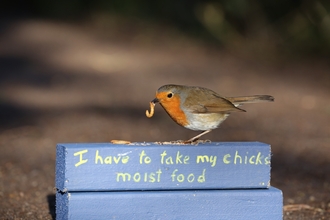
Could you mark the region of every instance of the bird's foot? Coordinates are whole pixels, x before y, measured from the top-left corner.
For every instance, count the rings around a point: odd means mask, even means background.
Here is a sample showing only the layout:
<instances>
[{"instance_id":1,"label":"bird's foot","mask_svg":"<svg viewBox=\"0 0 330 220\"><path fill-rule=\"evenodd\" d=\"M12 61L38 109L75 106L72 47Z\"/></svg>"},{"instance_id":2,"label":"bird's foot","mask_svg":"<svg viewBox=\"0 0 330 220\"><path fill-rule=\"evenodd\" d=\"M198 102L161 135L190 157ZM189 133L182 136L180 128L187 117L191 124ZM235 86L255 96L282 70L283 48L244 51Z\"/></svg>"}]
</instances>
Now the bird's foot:
<instances>
[{"instance_id":1,"label":"bird's foot","mask_svg":"<svg viewBox=\"0 0 330 220\"><path fill-rule=\"evenodd\" d=\"M203 140L196 139L192 140L187 140L182 142L185 144L189 144L196 145L204 143L211 143L211 140Z\"/></svg>"}]
</instances>

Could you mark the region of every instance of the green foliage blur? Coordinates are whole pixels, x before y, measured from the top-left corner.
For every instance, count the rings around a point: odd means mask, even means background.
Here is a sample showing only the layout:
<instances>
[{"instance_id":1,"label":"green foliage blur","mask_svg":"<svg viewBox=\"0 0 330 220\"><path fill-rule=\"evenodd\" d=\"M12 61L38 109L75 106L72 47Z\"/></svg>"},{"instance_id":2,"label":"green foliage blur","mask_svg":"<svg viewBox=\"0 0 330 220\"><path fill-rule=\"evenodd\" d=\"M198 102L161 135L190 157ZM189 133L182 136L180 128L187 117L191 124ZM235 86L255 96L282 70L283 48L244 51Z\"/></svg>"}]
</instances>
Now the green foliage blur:
<instances>
[{"instance_id":1,"label":"green foliage blur","mask_svg":"<svg viewBox=\"0 0 330 220\"><path fill-rule=\"evenodd\" d=\"M284 52L303 55L330 55L330 0L278 0L274 1L256 0L219 0L215 1L195 0L165 1L143 0L104 0L98 1L76 0L66 0L52 1L34 0L26 2L22 1L25 12L35 16L60 19L76 19L87 18L92 15L99 14L106 14L120 16L134 20L139 19L147 22L164 24L173 26L183 32L223 46L227 48L238 50L242 48L253 48L260 51L280 53Z\"/></svg>"}]
</instances>

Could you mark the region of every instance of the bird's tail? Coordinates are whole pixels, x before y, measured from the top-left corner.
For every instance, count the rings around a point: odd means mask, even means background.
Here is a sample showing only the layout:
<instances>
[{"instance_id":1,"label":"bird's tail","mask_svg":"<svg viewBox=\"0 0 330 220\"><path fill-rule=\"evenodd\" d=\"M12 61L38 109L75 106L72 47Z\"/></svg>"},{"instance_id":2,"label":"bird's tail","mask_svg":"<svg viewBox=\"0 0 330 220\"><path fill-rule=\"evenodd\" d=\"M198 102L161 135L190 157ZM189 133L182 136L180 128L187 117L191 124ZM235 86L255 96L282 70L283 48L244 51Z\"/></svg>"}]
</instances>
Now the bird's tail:
<instances>
[{"instance_id":1,"label":"bird's tail","mask_svg":"<svg viewBox=\"0 0 330 220\"><path fill-rule=\"evenodd\" d=\"M267 95L252 95L254 96L250 96L234 97L226 97L226 99L233 103L236 107L237 106L247 103L251 103L268 102L272 102L274 101L274 97Z\"/></svg>"}]
</instances>

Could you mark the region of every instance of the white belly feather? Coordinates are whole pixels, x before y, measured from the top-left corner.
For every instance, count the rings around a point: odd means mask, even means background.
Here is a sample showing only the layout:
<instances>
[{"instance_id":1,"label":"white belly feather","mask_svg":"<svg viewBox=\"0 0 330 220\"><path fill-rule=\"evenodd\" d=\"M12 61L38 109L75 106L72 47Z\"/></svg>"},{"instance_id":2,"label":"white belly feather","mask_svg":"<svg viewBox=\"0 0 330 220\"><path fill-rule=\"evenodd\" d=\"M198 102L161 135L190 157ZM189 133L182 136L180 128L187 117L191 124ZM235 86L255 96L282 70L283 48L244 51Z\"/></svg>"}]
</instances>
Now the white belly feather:
<instances>
[{"instance_id":1,"label":"white belly feather","mask_svg":"<svg viewBox=\"0 0 330 220\"><path fill-rule=\"evenodd\" d=\"M200 113L202 114L194 113L190 113L188 116L190 120L188 121L191 123L184 127L193 130L203 131L210 130L220 127L219 126L229 115L229 114L209 113Z\"/></svg>"}]
</instances>

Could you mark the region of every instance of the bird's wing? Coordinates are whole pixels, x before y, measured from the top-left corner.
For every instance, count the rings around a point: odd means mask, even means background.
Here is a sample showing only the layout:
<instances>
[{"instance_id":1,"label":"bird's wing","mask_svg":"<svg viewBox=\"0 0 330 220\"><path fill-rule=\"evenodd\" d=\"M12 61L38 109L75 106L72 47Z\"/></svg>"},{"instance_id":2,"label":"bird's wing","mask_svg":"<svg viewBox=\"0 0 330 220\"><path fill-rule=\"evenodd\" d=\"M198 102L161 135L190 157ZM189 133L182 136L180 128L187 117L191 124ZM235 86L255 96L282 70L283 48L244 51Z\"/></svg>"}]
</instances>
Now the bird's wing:
<instances>
[{"instance_id":1,"label":"bird's wing","mask_svg":"<svg viewBox=\"0 0 330 220\"><path fill-rule=\"evenodd\" d=\"M189 95L191 96L187 97L184 103L185 107L191 111L193 113L224 113L239 112L244 111L245 113L245 110L238 108L228 100L222 97L215 93L210 94L210 93L205 94L203 91L197 94Z\"/></svg>"}]
</instances>

